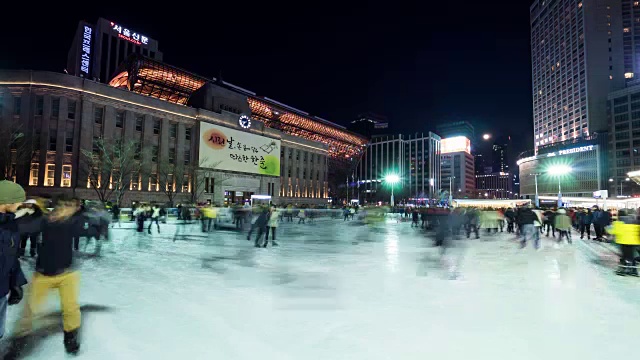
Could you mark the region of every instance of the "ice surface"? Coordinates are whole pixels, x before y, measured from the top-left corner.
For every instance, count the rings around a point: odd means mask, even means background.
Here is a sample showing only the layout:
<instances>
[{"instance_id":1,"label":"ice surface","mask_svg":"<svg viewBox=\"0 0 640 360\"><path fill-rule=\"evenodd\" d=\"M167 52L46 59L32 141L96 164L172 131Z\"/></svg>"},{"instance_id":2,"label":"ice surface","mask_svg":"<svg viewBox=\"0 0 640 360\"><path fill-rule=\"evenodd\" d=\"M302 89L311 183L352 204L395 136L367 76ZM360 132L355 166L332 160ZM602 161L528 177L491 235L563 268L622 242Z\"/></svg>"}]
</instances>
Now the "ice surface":
<instances>
[{"instance_id":1,"label":"ice surface","mask_svg":"<svg viewBox=\"0 0 640 360\"><path fill-rule=\"evenodd\" d=\"M459 241L443 260L426 236L406 223L388 222L374 232L353 222L325 219L312 224L282 224L278 229L279 248L255 249L245 235L223 230L203 235L195 225L186 236L174 242L175 224L162 225L162 234L136 234L131 223L122 225L129 228L112 230L113 241L103 247L103 257L91 258L93 243L80 253L81 279L80 303L84 306L82 348L78 359L225 359L331 360L376 359L616 359L635 354L639 325L640 279L614 276L613 270L593 261L594 254L578 241L555 250L548 241L540 252L530 246L521 251L511 235L487 236L483 232L481 240ZM41 339L27 359L65 359L61 329ZM461 279L449 280L447 266L460 259ZM44 313L60 311L57 293L52 293ZM10 308L8 327L19 317L23 303ZM22 267L31 269L30 259Z\"/></svg>"}]
</instances>

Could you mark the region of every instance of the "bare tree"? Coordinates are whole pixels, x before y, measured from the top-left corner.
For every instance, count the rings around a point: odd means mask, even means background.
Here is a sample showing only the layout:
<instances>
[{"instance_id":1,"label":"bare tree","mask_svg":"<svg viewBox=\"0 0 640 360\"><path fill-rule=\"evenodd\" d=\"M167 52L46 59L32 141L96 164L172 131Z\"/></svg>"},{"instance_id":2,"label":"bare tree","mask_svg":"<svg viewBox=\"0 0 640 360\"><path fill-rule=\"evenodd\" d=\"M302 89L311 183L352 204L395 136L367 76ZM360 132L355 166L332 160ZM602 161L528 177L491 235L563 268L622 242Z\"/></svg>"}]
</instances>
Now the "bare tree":
<instances>
[{"instance_id":1,"label":"bare tree","mask_svg":"<svg viewBox=\"0 0 640 360\"><path fill-rule=\"evenodd\" d=\"M142 154L140 142L135 140L115 141L108 141L102 138L94 139L93 150L82 150L82 157L88 171L89 184L95 191L100 201L104 203L113 198L119 204L127 190L129 190L132 181L138 181L141 168L141 162Z\"/></svg>"},{"instance_id":2,"label":"bare tree","mask_svg":"<svg viewBox=\"0 0 640 360\"><path fill-rule=\"evenodd\" d=\"M207 190L207 185L211 186L210 182L216 173L215 171L217 167L221 162L213 162L206 159L201 159L199 164L191 164L185 167L186 172L185 175L188 175L191 185L191 197L190 199L192 203L196 203ZM223 184L229 177L229 175L223 174L223 178L217 180Z\"/></svg>"},{"instance_id":3,"label":"bare tree","mask_svg":"<svg viewBox=\"0 0 640 360\"><path fill-rule=\"evenodd\" d=\"M20 124L13 126L9 124L4 124L0 128L0 180L13 180L17 175L17 167L22 166L28 170L35 154L34 145L31 137L27 136L23 130L23 126Z\"/></svg>"},{"instance_id":4,"label":"bare tree","mask_svg":"<svg viewBox=\"0 0 640 360\"><path fill-rule=\"evenodd\" d=\"M174 200L176 196L180 191L184 191L184 183L185 175L189 176L190 165L176 164L170 163L166 158L158 162L156 170L156 174L158 185L160 188L167 196L170 208L174 206Z\"/></svg>"}]
</instances>

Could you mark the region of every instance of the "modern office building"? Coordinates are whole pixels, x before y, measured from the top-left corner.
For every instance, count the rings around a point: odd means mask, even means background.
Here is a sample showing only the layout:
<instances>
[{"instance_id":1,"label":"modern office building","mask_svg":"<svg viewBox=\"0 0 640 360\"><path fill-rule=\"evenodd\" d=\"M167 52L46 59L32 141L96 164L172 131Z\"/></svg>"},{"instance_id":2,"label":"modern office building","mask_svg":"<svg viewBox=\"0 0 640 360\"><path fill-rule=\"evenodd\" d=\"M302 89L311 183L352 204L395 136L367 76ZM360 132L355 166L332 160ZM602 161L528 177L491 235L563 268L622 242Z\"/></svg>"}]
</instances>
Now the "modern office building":
<instances>
[{"instance_id":1,"label":"modern office building","mask_svg":"<svg viewBox=\"0 0 640 360\"><path fill-rule=\"evenodd\" d=\"M475 187L476 183L474 165L474 158L470 151L471 143L469 139L463 136L458 136L451 138L445 138L441 140L441 183L440 187L441 191L445 192L451 191L453 198L473 198L476 196Z\"/></svg>"},{"instance_id":2,"label":"modern office building","mask_svg":"<svg viewBox=\"0 0 640 360\"><path fill-rule=\"evenodd\" d=\"M385 177L389 174L397 174L400 178L400 183L394 186L396 202L405 201L413 203L426 204L432 199L437 198L440 181L440 136L430 132L426 134L400 135L388 135L374 136L370 142L355 174L355 181L359 189L360 198L361 202L367 202L388 201L389 185L385 183Z\"/></svg>"},{"instance_id":3,"label":"modern office building","mask_svg":"<svg viewBox=\"0 0 640 360\"><path fill-rule=\"evenodd\" d=\"M513 190L513 176L509 173L500 172L486 175L476 175L476 190L478 198L499 199L510 199L515 197Z\"/></svg>"},{"instance_id":4,"label":"modern office building","mask_svg":"<svg viewBox=\"0 0 640 360\"><path fill-rule=\"evenodd\" d=\"M99 18L96 24L91 24L85 21L80 21L70 49L68 54L66 70L68 74L83 77L107 84L114 75L121 63L131 54L138 54L155 60L162 61L163 54L158 50L158 41L151 38L146 34L142 34L136 30L119 23Z\"/></svg>"},{"instance_id":5,"label":"modern office building","mask_svg":"<svg viewBox=\"0 0 640 360\"><path fill-rule=\"evenodd\" d=\"M625 69L623 65L622 22L621 0L535 0L531 6L530 11L532 64L534 135L535 149L572 139L591 136L595 133L607 131L606 99L609 92L624 87L625 81Z\"/></svg>"},{"instance_id":6,"label":"modern office building","mask_svg":"<svg viewBox=\"0 0 640 360\"><path fill-rule=\"evenodd\" d=\"M352 121L349 125L348 129L354 132L365 136L370 139L376 135L381 135L388 132L389 124L388 119L384 116L369 112L358 115L356 120Z\"/></svg>"},{"instance_id":7,"label":"modern office building","mask_svg":"<svg viewBox=\"0 0 640 360\"><path fill-rule=\"evenodd\" d=\"M609 194L616 194L629 195L640 194L640 187L634 182L626 181L628 172L640 170L640 84L637 80L629 84L626 89L613 92L609 95L607 108L610 127L609 150L609 172L611 180L608 185Z\"/></svg>"},{"instance_id":8,"label":"modern office building","mask_svg":"<svg viewBox=\"0 0 640 360\"><path fill-rule=\"evenodd\" d=\"M640 2L633 0L621 0L622 12L622 37L624 57L624 77L628 85L638 79L640 75L640 21L636 20L640 17Z\"/></svg>"},{"instance_id":9,"label":"modern office building","mask_svg":"<svg viewBox=\"0 0 640 360\"><path fill-rule=\"evenodd\" d=\"M441 124L436 126L436 133L443 138L451 138L461 136L465 137L471 141L475 141L475 130L473 126L470 122L466 121L454 121Z\"/></svg>"},{"instance_id":10,"label":"modern office building","mask_svg":"<svg viewBox=\"0 0 640 360\"><path fill-rule=\"evenodd\" d=\"M505 136L497 139L494 143L492 147L491 154L491 163L492 173L510 173L510 165L511 160L510 156L511 140L510 136Z\"/></svg>"},{"instance_id":11,"label":"modern office building","mask_svg":"<svg viewBox=\"0 0 640 360\"><path fill-rule=\"evenodd\" d=\"M608 140L606 133L592 135L579 141L570 140L539 149L537 154L533 151L524 154L517 162L519 173L520 196L525 198L534 199L536 191L536 180L539 195L550 196L557 196L559 187L563 196L574 197L592 197L594 191L607 189L608 185L609 173L606 165L608 161L607 144ZM570 168L569 172L560 176L554 174L553 167L561 166L565 168Z\"/></svg>"}]
</instances>

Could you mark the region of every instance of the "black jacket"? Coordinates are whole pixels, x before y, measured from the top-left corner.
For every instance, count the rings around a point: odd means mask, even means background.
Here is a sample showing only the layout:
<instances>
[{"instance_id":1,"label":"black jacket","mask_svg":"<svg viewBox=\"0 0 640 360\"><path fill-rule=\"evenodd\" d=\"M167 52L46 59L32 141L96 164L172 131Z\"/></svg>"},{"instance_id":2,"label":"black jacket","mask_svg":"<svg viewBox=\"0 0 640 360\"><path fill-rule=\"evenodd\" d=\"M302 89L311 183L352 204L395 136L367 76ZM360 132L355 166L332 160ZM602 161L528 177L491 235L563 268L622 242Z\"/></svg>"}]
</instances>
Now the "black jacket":
<instances>
[{"instance_id":1,"label":"black jacket","mask_svg":"<svg viewBox=\"0 0 640 360\"><path fill-rule=\"evenodd\" d=\"M519 223L524 225L529 224L534 224L534 221L537 221L538 219L537 215L534 213L532 209L528 208L525 208L520 211L519 222Z\"/></svg>"},{"instance_id":2,"label":"black jacket","mask_svg":"<svg viewBox=\"0 0 640 360\"><path fill-rule=\"evenodd\" d=\"M42 243L38 252L36 263L36 271L44 275L51 276L62 274L73 266L73 241L74 237L83 236L86 220L82 214L78 213L64 220L52 221L47 217L42 217L34 219L24 219L20 224L20 233L27 233L42 232Z\"/></svg>"},{"instance_id":3,"label":"black jacket","mask_svg":"<svg viewBox=\"0 0 640 360\"><path fill-rule=\"evenodd\" d=\"M12 287L21 286L27 283L26 279L23 273L18 259L17 250L19 247L20 235L14 214L8 214L0 213L0 296L5 296Z\"/></svg>"}]
</instances>

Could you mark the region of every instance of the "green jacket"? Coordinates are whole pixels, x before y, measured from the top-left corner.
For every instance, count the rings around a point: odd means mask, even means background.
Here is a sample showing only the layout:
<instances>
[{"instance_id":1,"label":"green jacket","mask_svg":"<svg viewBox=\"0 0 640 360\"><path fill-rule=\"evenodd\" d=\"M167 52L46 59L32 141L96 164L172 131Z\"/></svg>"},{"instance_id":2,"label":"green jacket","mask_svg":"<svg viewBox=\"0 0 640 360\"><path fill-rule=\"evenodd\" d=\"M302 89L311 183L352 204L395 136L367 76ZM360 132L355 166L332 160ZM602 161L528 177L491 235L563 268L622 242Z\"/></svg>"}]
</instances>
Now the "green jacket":
<instances>
[{"instance_id":1,"label":"green jacket","mask_svg":"<svg viewBox=\"0 0 640 360\"><path fill-rule=\"evenodd\" d=\"M557 214L555 218L555 228L558 230L566 231L570 230L571 226L571 221L569 217L565 214Z\"/></svg>"}]
</instances>

